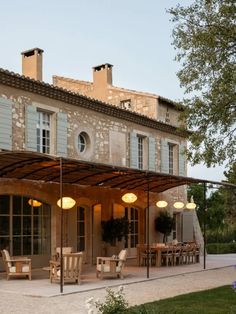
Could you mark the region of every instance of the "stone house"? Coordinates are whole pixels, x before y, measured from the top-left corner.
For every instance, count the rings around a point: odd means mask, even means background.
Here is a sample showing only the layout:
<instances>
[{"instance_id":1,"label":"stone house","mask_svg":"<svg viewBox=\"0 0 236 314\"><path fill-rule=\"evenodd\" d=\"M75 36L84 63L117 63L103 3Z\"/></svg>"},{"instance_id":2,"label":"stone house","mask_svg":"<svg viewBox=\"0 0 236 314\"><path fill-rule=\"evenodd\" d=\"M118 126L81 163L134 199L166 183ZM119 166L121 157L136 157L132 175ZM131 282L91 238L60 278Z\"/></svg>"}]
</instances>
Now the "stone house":
<instances>
[{"instance_id":1,"label":"stone house","mask_svg":"<svg viewBox=\"0 0 236 314\"><path fill-rule=\"evenodd\" d=\"M112 86L112 65L106 64L93 68L94 82L90 83L54 76L52 86L42 81L42 66L43 50L35 48L22 53L22 76L0 68L0 151L29 151L96 163L126 167L181 176L187 176L186 161L183 151L186 146L186 139L177 132L179 108L171 101L160 96L123 89ZM45 265L60 244L60 212L57 203L59 196L58 184L3 177L0 169L0 247L9 246L10 254L31 256L34 267ZM64 245L73 247L74 251L84 251L86 263L93 263L98 255L104 254L101 233L101 221L114 217L126 216L131 223L132 228L124 244L128 251L129 258L136 257L136 244L145 242L146 235L145 222L146 194L138 191L138 200L132 205L126 204L120 199L124 191L113 188L105 190L99 187L83 186L78 184L64 186L64 193L75 199L77 205L65 212L64 235ZM175 211L172 204L179 198L186 202L186 185L160 193L150 193L150 242L161 241L161 235L154 230L154 218L158 216L159 209L155 205L158 200L163 199L169 201L168 209L176 218L176 227L169 239L176 238L180 241L192 240L194 236L192 213ZM42 206L34 207L31 199L39 200Z\"/></svg>"}]
</instances>

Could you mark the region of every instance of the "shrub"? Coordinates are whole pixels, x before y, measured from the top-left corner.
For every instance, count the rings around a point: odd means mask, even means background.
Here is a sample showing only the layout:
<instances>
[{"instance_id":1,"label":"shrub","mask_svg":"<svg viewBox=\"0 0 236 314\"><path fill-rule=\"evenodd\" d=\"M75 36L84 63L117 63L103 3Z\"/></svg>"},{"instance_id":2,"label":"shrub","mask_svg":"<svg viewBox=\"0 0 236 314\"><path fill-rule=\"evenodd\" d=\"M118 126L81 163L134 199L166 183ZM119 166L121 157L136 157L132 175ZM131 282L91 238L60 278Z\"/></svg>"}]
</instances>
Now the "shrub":
<instances>
[{"instance_id":1,"label":"shrub","mask_svg":"<svg viewBox=\"0 0 236 314\"><path fill-rule=\"evenodd\" d=\"M223 254L232 253L236 253L236 242L231 242L233 243L208 243L206 248L208 253L211 254Z\"/></svg>"},{"instance_id":2,"label":"shrub","mask_svg":"<svg viewBox=\"0 0 236 314\"><path fill-rule=\"evenodd\" d=\"M165 243L167 239L167 236L170 235L171 232L174 226L174 218L167 212L160 212L160 214L155 220L155 230L158 231L163 234L163 242Z\"/></svg>"},{"instance_id":3,"label":"shrub","mask_svg":"<svg viewBox=\"0 0 236 314\"><path fill-rule=\"evenodd\" d=\"M110 220L104 221L101 222L102 228L102 237L103 241L112 244L110 245L114 245L116 244L116 240L121 241L123 237L127 236L129 232L130 225L128 220L124 217L120 218L115 218L117 219L111 218Z\"/></svg>"},{"instance_id":4,"label":"shrub","mask_svg":"<svg viewBox=\"0 0 236 314\"><path fill-rule=\"evenodd\" d=\"M213 231L208 231L207 234L207 239L208 243L228 243L233 242L234 239L236 242L236 231L235 227L233 228L228 228L225 230L221 231L217 230Z\"/></svg>"},{"instance_id":5,"label":"shrub","mask_svg":"<svg viewBox=\"0 0 236 314\"><path fill-rule=\"evenodd\" d=\"M125 299L123 289L124 289L123 286L121 286L117 289L119 290L116 292L108 288L106 289L107 293L104 304L103 302L97 301L95 303L96 308L98 308L99 312L99 313L106 314L118 314L123 313L127 308L128 310L128 304Z\"/></svg>"}]
</instances>

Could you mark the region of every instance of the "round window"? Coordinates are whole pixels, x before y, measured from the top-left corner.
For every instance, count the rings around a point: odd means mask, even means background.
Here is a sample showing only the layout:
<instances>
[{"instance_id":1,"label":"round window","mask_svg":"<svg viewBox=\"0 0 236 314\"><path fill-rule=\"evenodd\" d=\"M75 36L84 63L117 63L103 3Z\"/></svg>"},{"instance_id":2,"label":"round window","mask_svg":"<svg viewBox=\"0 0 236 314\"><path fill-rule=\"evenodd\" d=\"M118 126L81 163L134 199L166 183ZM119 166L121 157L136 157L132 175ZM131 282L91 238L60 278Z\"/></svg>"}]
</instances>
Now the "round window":
<instances>
[{"instance_id":1,"label":"round window","mask_svg":"<svg viewBox=\"0 0 236 314\"><path fill-rule=\"evenodd\" d=\"M79 134L78 137L78 149L80 153L84 152L86 149L86 138L84 133L83 135L83 132Z\"/></svg>"}]
</instances>

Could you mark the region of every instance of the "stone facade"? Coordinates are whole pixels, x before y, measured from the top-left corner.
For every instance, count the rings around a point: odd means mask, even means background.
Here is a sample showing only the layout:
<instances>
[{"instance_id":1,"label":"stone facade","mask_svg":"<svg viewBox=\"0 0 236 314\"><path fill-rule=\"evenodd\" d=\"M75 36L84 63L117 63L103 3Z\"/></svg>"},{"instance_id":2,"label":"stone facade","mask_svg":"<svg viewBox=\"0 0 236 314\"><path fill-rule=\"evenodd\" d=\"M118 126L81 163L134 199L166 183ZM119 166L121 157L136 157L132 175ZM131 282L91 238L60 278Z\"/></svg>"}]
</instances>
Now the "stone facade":
<instances>
[{"instance_id":1,"label":"stone facade","mask_svg":"<svg viewBox=\"0 0 236 314\"><path fill-rule=\"evenodd\" d=\"M2 71L0 75L0 99L3 104L5 100L12 105L12 150L17 151L28 150L30 132L29 121L29 112L33 113L33 118L38 112L47 113L50 117L50 155L58 155L59 128L59 118L63 117L64 121L65 138L64 157L120 166L132 167L132 144L132 140L138 136L142 139L143 169L148 170L152 165L152 171L163 172L162 161L163 140L174 145L173 154L173 174L180 175L186 175L186 162L182 160L182 169L180 169L180 147L186 146L186 139L174 131L177 121L178 111L173 103L150 94L128 91L109 86L106 97L100 100L112 103L109 105L77 95L71 94L72 91L92 97L96 97L92 84L85 82L54 77L54 84L70 91L66 92L57 87L42 83ZM114 189L104 190L98 187L85 187L79 186L65 186L65 192L76 200L76 207L66 213L64 245L71 246L78 251L80 247L78 243L80 238L84 240L85 261L92 264L97 256L102 254L101 227L101 221L110 218L118 208L128 215L132 208L137 209L138 223L137 237L139 242L145 242L145 212L147 197L145 193L139 192L137 202L132 206L128 206L121 201L122 191ZM26 181L0 179L1 195L21 195L41 200L51 206L50 243L50 254L54 253L56 248L60 243L60 212L56 204L59 194L59 188L57 184L30 183ZM150 216L152 222L158 214L155 203L164 197L169 203L169 211L174 212L172 205L174 201L180 198L186 201L186 187L179 187L157 195L152 192L150 196ZM120 107L120 101L127 98L131 99L132 108L115 110L116 106ZM160 241L160 235L154 231L154 225L150 225L150 242ZM177 213L177 237L180 242L182 237L181 215ZM49 256L42 253L42 258L35 261L35 267L45 263ZM170 120L166 123L152 121L164 119L167 107L170 113ZM135 256L135 247L128 247L130 258ZM85 209L85 215L82 222L79 217L79 211ZM78 225L84 222L82 234L78 234ZM8 83L5 83L4 74L9 76ZM37 120L34 120L34 127L36 131ZM139 113L129 113L129 109ZM11 245L12 254L15 250ZM1 102L0 104L0 119L1 117ZM79 143L79 139L86 142ZM33 249L31 249L32 255L34 258ZM102 87L98 93L102 93ZM154 155L150 158L150 152ZM34 146L36 151L38 146Z\"/></svg>"}]
</instances>

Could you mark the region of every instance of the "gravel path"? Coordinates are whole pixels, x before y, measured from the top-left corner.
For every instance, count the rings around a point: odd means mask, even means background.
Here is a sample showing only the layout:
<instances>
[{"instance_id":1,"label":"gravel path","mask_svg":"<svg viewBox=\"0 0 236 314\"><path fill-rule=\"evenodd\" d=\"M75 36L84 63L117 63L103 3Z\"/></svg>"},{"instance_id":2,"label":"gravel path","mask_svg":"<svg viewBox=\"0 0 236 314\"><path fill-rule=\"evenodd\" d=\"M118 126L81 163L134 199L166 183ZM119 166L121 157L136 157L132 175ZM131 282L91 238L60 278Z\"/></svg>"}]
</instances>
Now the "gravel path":
<instances>
[{"instance_id":1,"label":"gravel path","mask_svg":"<svg viewBox=\"0 0 236 314\"><path fill-rule=\"evenodd\" d=\"M193 273L178 275L166 278L156 279L138 283L126 285L124 287L125 296L130 305L140 304L191 292L203 290L225 285L230 285L236 278L236 270L232 266L218 269L208 270ZM18 313L31 314L35 313L54 314L86 314L87 312L85 305L86 300L91 297L95 299L99 298L103 300L106 294L104 289L90 291L48 298L24 296L18 294L2 292L0 298L0 314Z\"/></svg>"}]
</instances>

